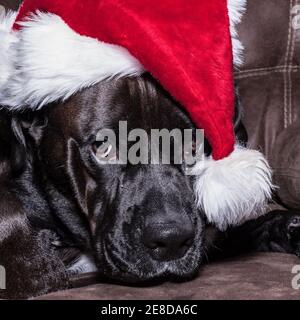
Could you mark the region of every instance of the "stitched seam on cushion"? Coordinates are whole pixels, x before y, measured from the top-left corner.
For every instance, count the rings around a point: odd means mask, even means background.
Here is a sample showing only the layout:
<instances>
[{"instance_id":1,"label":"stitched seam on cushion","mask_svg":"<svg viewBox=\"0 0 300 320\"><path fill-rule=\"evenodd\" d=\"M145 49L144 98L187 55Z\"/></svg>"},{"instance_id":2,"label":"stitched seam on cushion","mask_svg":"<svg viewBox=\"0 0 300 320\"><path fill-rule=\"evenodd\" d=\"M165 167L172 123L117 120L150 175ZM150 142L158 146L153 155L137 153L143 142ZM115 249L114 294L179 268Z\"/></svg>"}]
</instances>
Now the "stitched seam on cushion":
<instances>
[{"instance_id":1,"label":"stitched seam on cushion","mask_svg":"<svg viewBox=\"0 0 300 320\"><path fill-rule=\"evenodd\" d=\"M285 65L281 65L279 66L265 67L261 68L257 68L244 70L235 72L236 75L243 74L245 74L253 72L268 71L272 71L280 69L284 69L285 67ZM300 69L300 66L296 66L290 65L290 68L295 69Z\"/></svg>"},{"instance_id":2,"label":"stitched seam on cushion","mask_svg":"<svg viewBox=\"0 0 300 320\"><path fill-rule=\"evenodd\" d=\"M286 72L286 70L287 66L283 66L282 64L282 66L266 68L257 69L253 69L241 72L236 72L235 75L236 77L243 76L250 76L253 74L255 75L260 74L264 74L268 73L269 74L275 72ZM297 72L300 70L300 66L295 66L289 65L291 66L288 66L292 72Z\"/></svg>"},{"instance_id":3,"label":"stitched seam on cushion","mask_svg":"<svg viewBox=\"0 0 300 320\"><path fill-rule=\"evenodd\" d=\"M289 61L290 51L291 44L292 30L293 32L292 23L292 16L293 4L294 0L290 0L289 18L288 33L288 38L287 42L285 58L284 62L284 66L287 66Z\"/></svg>"},{"instance_id":4,"label":"stitched seam on cushion","mask_svg":"<svg viewBox=\"0 0 300 320\"><path fill-rule=\"evenodd\" d=\"M288 67L288 73L289 89L288 93L289 97L289 119L288 117L289 123L287 124L291 125L293 123L292 116L293 112L292 99L292 81L291 70L290 66L292 65L293 61L294 54L295 48L296 33L294 28L292 24L292 42L291 47L289 60ZM297 5L298 0L295 0L293 7ZM292 11L291 12L292 14Z\"/></svg>"},{"instance_id":5,"label":"stitched seam on cushion","mask_svg":"<svg viewBox=\"0 0 300 320\"><path fill-rule=\"evenodd\" d=\"M288 77L289 84L288 88L289 88L288 92L289 102L288 100L289 104L288 103L289 109L288 108L289 113L289 117L288 119L289 123L288 124L289 126L292 125L292 116L293 112L292 101L292 87L293 85L292 80L292 76L291 71L289 68Z\"/></svg>"},{"instance_id":6,"label":"stitched seam on cushion","mask_svg":"<svg viewBox=\"0 0 300 320\"><path fill-rule=\"evenodd\" d=\"M293 32L292 21L293 17L292 12L294 5L294 0L290 0L289 24L289 27L288 40L285 59L286 73L284 73L284 127L286 128L290 125L291 113L291 72L289 66L292 61L291 60L291 56L293 45L295 33Z\"/></svg>"},{"instance_id":7,"label":"stitched seam on cushion","mask_svg":"<svg viewBox=\"0 0 300 320\"><path fill-rule=\"evenodd\" d=\"M289 120L291 126L293 123L293 118L294 110L293 106L292 93L293 85L291 73L292 72L291 68L289 69L290 83L290 93L289 91L290 97L290 118ZM295 52L296 38L296 31L294 27L293 28L293 38L291 52L290 59L290 68L293 62ZM299 3L299 1L297 0L295 0L295 5L296 7Z\"/></svg>"},{"instance_id":8,"label":"stitched seam on cushion","mask_svg":"<svg viewBox=\"0 0 300 320\"><path fill-rule=\"evenodd\" d=\"M288 73L287 67L289 59L290 50L292 31L292 16L293 0L290 0L289 18L288 33L288 37L286 51L284 64L286 68L286 70ZM284 128L287 128L288 126L288 77L287 73L286 73L283 74L284 78Z\"/></svg>"},{"instance_id":9,"label":"stitched seam on cushion","mask_svg":"<svg viewBox=\"0 0 300 320\"><path fill-rule=\"evenodd\" d=\"M247 78L263 76L272 74L273 73L286 73L286 67L280 67L282 68L277 70L275 69L268 71L255 72L246 74L237 74L235 75L235 79L243 79ZM300 68L299 67L295 68L297 67L293 68L292 67L292 72L299 72L300 70Z\"/></svg>"}]
</instances>

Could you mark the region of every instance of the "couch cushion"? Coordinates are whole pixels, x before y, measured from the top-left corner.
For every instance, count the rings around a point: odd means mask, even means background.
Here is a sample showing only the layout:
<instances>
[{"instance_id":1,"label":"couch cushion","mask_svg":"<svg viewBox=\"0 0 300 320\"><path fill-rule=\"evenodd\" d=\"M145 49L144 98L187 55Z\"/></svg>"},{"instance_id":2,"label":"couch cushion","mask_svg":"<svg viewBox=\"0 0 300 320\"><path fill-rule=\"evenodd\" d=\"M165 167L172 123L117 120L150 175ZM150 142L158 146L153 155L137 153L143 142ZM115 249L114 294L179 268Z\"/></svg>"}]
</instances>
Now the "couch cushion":
<instances>
[{"instance_id":1,"label":"couch cushion","mask_svg":"<svg viewBox=\"0 0 300 320\"><path fill-rule=\"evenodd\" d=\"M293 208L300 209L300 135L300 121L297 121L284 130L278 135L276 143L274 147L274 153L272 157L272 161L274 170L274 179L276 184L280 187L279 192L281 200L289 207Z\"/></svg>"},{"instance_id":2,"label":"couch cushion","mask_svg":"<svg viewBox=\"0 0 300 320\"><path fill-rule=\"evenodd\" d=\"M141 288L130 287L107 284L97 284L75 289L54 293L38 298L40 300L64 299L69 300L83 299L84 300L114 300L123 299L127 300L167 299L181 299L185 300L190 299L300 299L300 290L296 290L292 288L292 280L295 275L292 272L293 265L300 264L300 260L295 256L283 254L265 253L260 253L254 255L246 256L219 262L204 266L198 277L194 280L189 282L178 284L168 283L153 287Z\"/></svg>"},{"instance_id":3,"label":"couch cushion","mask_svg":"<svg viewBox=\"0 0 300 320\"><path fill-rule=\"evenodd\" d=\"M297 151L300 141L297 137L300 133L300 66L299 62L300 52L300 1L286 0L248 0L247 11L243 21L239 27L239 33L245 48L245 65L236 72L236 78L240 88L240 93L245 109L245 123L250 139L250 147L261 149L266 155L274 169L275 182L279 185L278 194L285 205L295 209L300 208L300 199L299 195L300 185L299 165L300 161L300 152Z\"/></svg>"}]
</instances>

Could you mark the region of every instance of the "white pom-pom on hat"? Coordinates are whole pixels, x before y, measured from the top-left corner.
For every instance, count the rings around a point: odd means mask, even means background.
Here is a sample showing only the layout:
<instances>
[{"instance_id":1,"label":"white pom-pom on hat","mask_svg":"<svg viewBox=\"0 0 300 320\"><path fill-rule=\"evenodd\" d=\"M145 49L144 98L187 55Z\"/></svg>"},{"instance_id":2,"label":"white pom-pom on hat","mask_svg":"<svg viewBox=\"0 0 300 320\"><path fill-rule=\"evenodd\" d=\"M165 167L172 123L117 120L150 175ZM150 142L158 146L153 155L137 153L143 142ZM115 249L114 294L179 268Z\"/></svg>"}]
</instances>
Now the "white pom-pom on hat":
<instances>
[{"instance_id":1,"label":"white pom-pom on hat","mask_svg":"<svg viewBox=\"0 0 300 320\"><path fill-rule=\"evenodd\" d=\"M198 207L205 213L209 222L213 224L221 230L225 230L230 226L238 225L246 221L257 217L263 214L267 204L272 196L272 190L274 187L272 183L272 172L266 160L261 152L255 150L251 150L237 145L229 157L216 161L210 157L198 162L193 169L192 173L196 175L194 187L195 194Z\"/></svg>"}]
</instances>

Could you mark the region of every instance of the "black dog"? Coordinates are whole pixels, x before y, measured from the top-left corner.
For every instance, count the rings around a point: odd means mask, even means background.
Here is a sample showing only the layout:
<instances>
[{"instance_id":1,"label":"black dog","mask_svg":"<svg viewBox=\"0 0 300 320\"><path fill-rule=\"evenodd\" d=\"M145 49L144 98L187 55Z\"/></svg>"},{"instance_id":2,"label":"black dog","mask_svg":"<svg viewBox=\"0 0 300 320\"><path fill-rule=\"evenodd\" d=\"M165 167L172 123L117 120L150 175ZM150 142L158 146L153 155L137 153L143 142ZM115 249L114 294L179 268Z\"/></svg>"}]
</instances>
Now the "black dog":
<instances>
[{"instance_id":1,"label":"black dog","mask_svg":"<svg viewBox=\"0 0 300 320\"><path fill-rule=\"evenodd\" d=\"M7 290L0 290L1 298L20 298L29 297L69 287L69 276L75 273L98 270L103 277L128 284L151 283L157 280L175 280L188 279L196 275L203 261L206 251L213 256L221 256L249 250L261 250L280 251L299 254L300 216L294 213L284 214L278 212L224 233L214 232L214 239L205 239L206 223L203 214L196 209L192 185L193 177L187 176L182 165L99 165L97 158L101 146L96 140L97 131L103 128L118 129L119 121L127 121L129 129L140 128L146 130L155 129L194 128L189 117L148 74L138 78L113 80L98 84L77 94L65 103L58 103L38 112L14 115L1 110L0 125L0 263L7 270ZM237 107L236 122L236 133L240 140L245 138L245 132L240 122L240 113ZM206 152L211 152L208 145Z\"/></svg>"}]
</instances>

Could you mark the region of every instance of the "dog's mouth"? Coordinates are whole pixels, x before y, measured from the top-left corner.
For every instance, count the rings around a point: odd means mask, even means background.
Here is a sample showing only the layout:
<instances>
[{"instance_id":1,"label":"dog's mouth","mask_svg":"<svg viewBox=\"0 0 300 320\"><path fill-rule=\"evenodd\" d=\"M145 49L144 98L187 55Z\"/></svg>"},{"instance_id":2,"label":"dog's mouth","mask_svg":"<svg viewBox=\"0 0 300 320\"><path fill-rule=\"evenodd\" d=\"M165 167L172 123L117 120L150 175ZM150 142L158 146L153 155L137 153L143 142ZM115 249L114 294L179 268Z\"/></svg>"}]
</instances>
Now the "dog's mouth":
<instances>
[{"instance_id":1,"label":"dog's mouth","mask_svg":"<svg viewBox=\"0 0 300 320\"><path fill-rule=\"evenodd\" d=\"M102 244L101 257L97 264L98 268L102 277L112 282L130 285L144 285L146 286L168 281L174 282L187 281L197 276L202 262L202 248L195 244L191 247L189 249L184 256L178 259L167 261L157 261L147 255L143 255L138 258L128 261L118 253L110 250L107 245Z\"/></svg>"}]
</instances>

